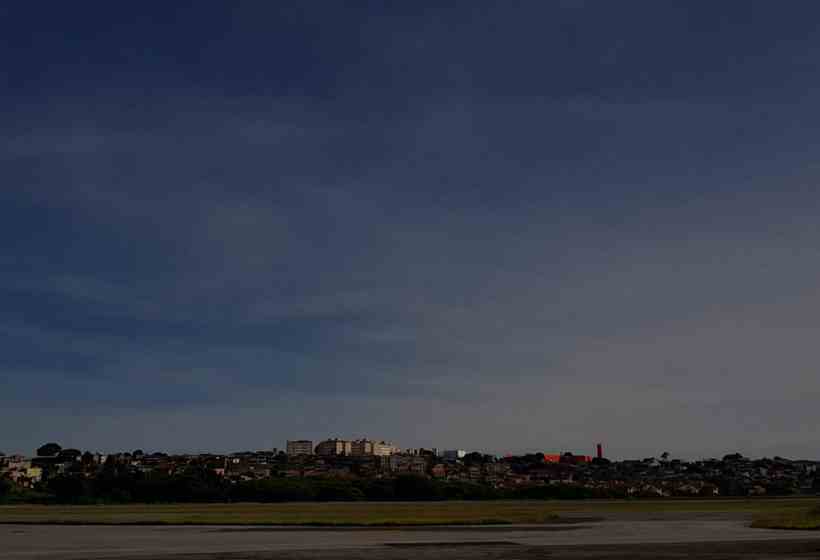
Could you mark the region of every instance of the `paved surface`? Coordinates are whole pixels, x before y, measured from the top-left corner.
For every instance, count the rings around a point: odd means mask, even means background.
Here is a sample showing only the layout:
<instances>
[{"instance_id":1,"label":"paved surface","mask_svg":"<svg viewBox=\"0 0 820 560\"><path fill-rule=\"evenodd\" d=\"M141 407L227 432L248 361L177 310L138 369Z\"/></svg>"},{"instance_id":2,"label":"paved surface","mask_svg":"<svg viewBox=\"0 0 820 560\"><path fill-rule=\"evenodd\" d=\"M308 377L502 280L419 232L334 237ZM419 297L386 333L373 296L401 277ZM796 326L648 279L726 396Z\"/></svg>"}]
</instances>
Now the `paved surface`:
<instances>
[{"instance_id":1,"label":"paved surface","mask_svg":"<svg viewBox=\"0 0 820 560\"><path fill-rule=\"evenodd\" d=\"M548 556L556 559L555 550L561 548L568 552L614 550L619 546L633 547L627 556L636 556L634 545L657 546L673 543L750 543L780 541L791 543L817 544L812 555L799 557L820 558L820 532L798 533L747 528L747 518L741 516L647 515L641 516L611 516L601 521L566 525L420 528L410 529L355 529L214 527L72 526L0 525L0 560L62 560L116 558L177 558L182 555L203 555L208 558L338 558L373 557L375 548L378 557L425 557L429 553L438 558L473 557L528 557L537 550L555 549ZM771 558L792 557L783 550ZM603 555L574 557L615 558L608 553Z\"/></svg>"}]
</instances>

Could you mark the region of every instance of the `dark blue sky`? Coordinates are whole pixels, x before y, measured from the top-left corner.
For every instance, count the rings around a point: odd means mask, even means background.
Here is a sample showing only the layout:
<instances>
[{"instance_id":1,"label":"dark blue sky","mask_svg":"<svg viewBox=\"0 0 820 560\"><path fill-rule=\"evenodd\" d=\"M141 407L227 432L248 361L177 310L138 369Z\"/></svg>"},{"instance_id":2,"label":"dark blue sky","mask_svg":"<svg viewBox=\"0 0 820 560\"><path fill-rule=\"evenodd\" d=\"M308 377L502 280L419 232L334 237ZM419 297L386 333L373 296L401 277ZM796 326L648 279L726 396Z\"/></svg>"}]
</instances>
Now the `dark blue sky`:
<instances>
[{"instance_id":1,"label":"dark blue sky","mask_svg":"<svg viewBox=\"0 0 820 560\"><path fill-rule=\"evenodd\" d=\"M0 6L0 450L29 452L47 439L89 449L229 450L281 446L288 437L369 436L412 446L479 448L492 451L587 450L602 440L612 456L744 453L820 458L818 352L820 251L818 173L820 10L813 2L560 2L424 2L60 3Z\"/></svg>"}]
</instances>

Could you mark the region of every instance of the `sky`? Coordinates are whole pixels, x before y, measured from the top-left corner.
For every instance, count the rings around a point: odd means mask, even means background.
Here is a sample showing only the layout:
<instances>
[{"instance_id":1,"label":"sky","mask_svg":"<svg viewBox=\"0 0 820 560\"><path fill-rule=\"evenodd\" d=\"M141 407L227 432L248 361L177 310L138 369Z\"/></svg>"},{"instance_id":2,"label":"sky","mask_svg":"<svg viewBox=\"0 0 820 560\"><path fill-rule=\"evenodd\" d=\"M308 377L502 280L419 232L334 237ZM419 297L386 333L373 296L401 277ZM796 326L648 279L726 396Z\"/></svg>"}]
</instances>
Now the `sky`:
<instances>
[{"instance_id":1,"label":"sky","mask_svg":"<svg viewBox=\"0 0 820 560\"><path fill-rule=\"evenodd\" d=\"M813 2L483 2L314 2L5 3L0 8L0 423L0 451L29 453L47 441L90 450L232 451L284 447L286 439L381 438L400 445L506 452L591 452L600 441L609 457L751 455L820 459L820 282L820 150L816 139L820 125L820 6Z\"/></svg>"}]
</instances>

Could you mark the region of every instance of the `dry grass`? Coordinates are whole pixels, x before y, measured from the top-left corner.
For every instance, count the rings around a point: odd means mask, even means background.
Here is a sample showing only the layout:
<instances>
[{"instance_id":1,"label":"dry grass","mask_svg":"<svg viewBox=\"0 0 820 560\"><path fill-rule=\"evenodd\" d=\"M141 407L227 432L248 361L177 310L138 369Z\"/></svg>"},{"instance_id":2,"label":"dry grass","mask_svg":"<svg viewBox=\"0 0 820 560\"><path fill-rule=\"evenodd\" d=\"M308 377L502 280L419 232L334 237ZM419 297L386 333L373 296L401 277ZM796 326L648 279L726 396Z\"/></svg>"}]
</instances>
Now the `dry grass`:
<instances>
[{"instance_id":1,"label":"dry grass","mask_svg":"<svg viewBox=\"0 0 820 560\"><path fill-rule=\"evenodd\" d=\"M692 513L742 513L758 515L786 515L800 513L811 507L820 507L820 500L812 497L795 497L775 498L766 497L762 498L699 498L612 500L597 500L553 502L557 513L565 512L594 514L613 513L660 513L669 512Z\"/></svg>"},{"instance_id":2,"label":"dry grass","mask_svg":"<svg viewBox=\"0 0 820 560\"><path fill-rule=\"evenodd\" d=\"M501 524L556 522L563 515L601 516L610 513L661 513L665 512L698 513L745 513L761 517L761 521L811 519L805 512L812 507L820 507L817 500L801 498L780 499L719 499L551 501L413 502L391 503L368 502L241 504L98 505L94 506L20 505L0 506L0 523L185 525L189 524L359 526Z\"/></svg>"},{"instance_id":3,"label":"dry grass","mask_svg":"<svg viewBox=\"0 0 820 560\"><path fill-rule=\"evenodd\" d=\"M756 520L752 523L752 527L759 528L794 530L820 530L820 504L805 512L795 514L761 518Z\"/></svg>"},{"instance_id":4,"label":"dry grass","mask_svg":"<svg viewBox=\"0 0 820 560\"><path fill-rule=\"evenodd\" d=\"M407 503L350 503L221 504L125 505L77 506L40 506L34 505L0 506L0 523L89 524L120 524L219 525L223 524L254 525L374 526L419 525L542 523L557 520L549 504L521 502L429 502Z\"/></svg>"}]
</instances>

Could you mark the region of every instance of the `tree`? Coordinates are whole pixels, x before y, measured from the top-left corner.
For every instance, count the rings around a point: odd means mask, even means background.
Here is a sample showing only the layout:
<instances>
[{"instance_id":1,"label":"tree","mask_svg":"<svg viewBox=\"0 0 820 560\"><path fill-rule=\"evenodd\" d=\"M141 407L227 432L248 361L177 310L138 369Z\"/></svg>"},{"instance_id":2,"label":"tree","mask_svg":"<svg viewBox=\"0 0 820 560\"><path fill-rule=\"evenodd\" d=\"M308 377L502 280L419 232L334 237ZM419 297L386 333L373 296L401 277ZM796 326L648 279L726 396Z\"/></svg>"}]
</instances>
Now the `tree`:
<instances>
[{"instance_id":1,"label":"tree","mask_svg":"<svg viewBox=\"0 0 820 560\"><path fill-rule=\"evenodd\" d=\"M353 501L365 499L365 495L362 490L354 486L350 481L342 480L324 480L317 483L315 499L319 501Z\"/></svg>"},{"instance_id":2,"label":"tree","mask_svg":"<svg viewBox=\"0 0 820 560\"><path fill-rule=\"evenodd\" d=\"M59 444L51 442L44 445L37 449L37 457L45 457L54 456L60 453L62 448Z\"/></svg>"},{"instance_id":3,"label":"tree","mask_svg":"<svg viewBox=\"0 0 820 560\"><path fill-rule=\"evenodd\" d=\"M394 481L395 497L400 500L425 500L440 499L437 485L426 477L413 474L400 474Z\"/></svg>"},{"instance_id":4,"label":"tree","mask_svg":"<svg viewBox=\"0 0 820 560\"><path fill-rule=\"evenodd\" d=\"M670 455L669 452L665 451L660 455L662 462L667 462L669 458Z\"/></svg>"},{"instance_id":5,"label":"tree","mask_svg":"<svg viewBox=\"0 0 820 560\"><path fill-rule=\"evenodd\" d=\"M490 463L495 462L495 457L491 455L487 454L483 454L479 452L475 451L469 453L464 456L463 461L466 464L477 464Z\"/></svg>"},{"instance_id":6,"label":"tree","mask_svg":"<svg viewBox=\"0 0 820 560\"><path fill-rule=\"evenodd\" d=\"M10 481L4 478L0 478L0 499L1 499L11 493L12 485Z\"/></svg>"},{"instance_id":7,"label":"tree","mask_svg":"<svg viewBox=\"0 0 820 560\"><path fill-rule=\"evenodd\" d=\"M58 452L58 459L64 462L74 462L78 460L82 455L82 451L75 449L64 449Z\"/></svg>"},{"instance_id":8,"label":"tree","mask_svg":"<svg viewBox=\"0 0 820 560\"><path fill-rule=\"evenodd\" d=\"M64 475L61 475L52 479L48 483L48 488L54 495L56 500L60 503L83 503L90 498L90 483L81 477Z\"/></svg>"},{"instance_id":9,"label":"tree","mask_svg":"<svg viewBox=\"0 0 820 560\"><path fill-rule=\"evenodd\" d=\"M80 459L79 468L80 471L90 474L96 471L97 464L95 455L88 451L85 451L82 455Z\"/></svg>"}]
</instances>

